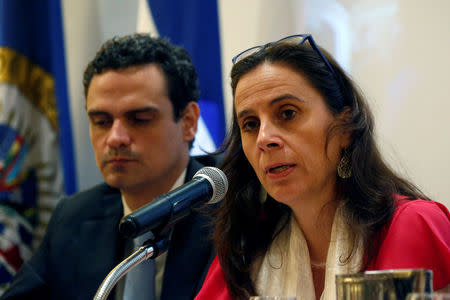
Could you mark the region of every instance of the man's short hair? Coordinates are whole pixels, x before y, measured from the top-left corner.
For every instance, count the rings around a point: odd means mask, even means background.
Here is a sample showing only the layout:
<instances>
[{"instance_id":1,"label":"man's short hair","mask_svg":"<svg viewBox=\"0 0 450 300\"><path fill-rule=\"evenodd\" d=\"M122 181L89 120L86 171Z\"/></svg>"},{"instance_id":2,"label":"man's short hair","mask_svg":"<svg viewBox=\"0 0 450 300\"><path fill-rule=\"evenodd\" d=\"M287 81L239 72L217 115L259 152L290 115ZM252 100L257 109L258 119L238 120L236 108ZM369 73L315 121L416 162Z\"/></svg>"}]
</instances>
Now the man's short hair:
<instances>
[{"instance_id":1,"label":"man's short hair","mask_svg":"<svg viewBox=\"0 0 450 300\"><path fill-rule=\"evenodd\" d=\"M168 95L172 104L174 112L174 119L178 120L183 110L190 101L198 102L199 92L197 74L188 53L185 49L171 44L167 39L161 38L154 38L146 34L138 34L134 34L113 38L105 42L101 47L92 61L87 66L83 77L84 93L86 98L87 96L89 87L93 76L108 70L116 70L153 63L159 65L162 69L167 81L168 89Z\"/></svg>"}]
</instances>

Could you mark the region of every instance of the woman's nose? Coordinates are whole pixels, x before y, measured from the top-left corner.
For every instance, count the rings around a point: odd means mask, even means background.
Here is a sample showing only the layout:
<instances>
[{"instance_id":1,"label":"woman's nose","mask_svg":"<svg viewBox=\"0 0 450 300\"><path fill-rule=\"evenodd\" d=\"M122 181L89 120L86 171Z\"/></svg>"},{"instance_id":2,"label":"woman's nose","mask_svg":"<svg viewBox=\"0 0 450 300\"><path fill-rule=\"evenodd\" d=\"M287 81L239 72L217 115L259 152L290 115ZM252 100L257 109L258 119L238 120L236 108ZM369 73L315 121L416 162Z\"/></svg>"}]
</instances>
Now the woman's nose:
<instances>
[{"instance_id":1,"label":"woman's nose","mask_svg":"<svg viewBox=\"0 0 450 300\"><path fill-rule=\"evenodd\" d=\"M257 139L257 146L263 151L267 151L283 147L283 143L279 131L275 125L268 121L261 121Z\"/></svg>"}]
</instances>

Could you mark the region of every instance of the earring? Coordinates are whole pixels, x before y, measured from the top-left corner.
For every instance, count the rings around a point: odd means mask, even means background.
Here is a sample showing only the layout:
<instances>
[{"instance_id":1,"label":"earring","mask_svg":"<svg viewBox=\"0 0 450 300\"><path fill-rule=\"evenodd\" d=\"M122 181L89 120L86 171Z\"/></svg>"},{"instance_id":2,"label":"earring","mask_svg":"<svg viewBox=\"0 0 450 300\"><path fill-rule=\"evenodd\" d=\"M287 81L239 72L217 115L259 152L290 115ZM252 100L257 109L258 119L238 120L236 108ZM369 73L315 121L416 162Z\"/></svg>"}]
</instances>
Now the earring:
<instances>
[{"instance_id":1,"label":"earring","mask_svg":"<svg viewBox=\"0 0 450 300\"><path fill-rule=\"evenodd\" d=\"M343 152L342 156L337 168L337 173L340 178L345 179L349 178L352 174L351 165L350 156L349 152L345 149Z\"/></svg>"}]
</instances>

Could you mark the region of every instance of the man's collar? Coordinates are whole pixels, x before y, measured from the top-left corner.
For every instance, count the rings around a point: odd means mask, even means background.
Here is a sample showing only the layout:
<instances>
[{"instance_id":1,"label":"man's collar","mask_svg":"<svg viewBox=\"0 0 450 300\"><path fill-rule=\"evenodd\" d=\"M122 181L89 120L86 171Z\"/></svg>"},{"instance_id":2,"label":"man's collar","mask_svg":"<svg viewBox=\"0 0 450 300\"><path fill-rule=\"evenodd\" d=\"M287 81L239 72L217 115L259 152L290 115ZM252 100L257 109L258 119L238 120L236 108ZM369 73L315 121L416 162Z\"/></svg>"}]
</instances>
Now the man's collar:
<instances>
[{"instance_id":1,"label":"man's collar","mask_svg":"<svg viewBox=\"0 0 450 300\"><path fill-rule=\"evenodd\" d=\"M188 168L185 168L177 179L172 187L169 191L171 191L179 187L184 183L186 175L187 169ZM125 200L123 195L122 193L121 197L124 210L124 217L132 212Z\"/></svg>"}]
</instances>

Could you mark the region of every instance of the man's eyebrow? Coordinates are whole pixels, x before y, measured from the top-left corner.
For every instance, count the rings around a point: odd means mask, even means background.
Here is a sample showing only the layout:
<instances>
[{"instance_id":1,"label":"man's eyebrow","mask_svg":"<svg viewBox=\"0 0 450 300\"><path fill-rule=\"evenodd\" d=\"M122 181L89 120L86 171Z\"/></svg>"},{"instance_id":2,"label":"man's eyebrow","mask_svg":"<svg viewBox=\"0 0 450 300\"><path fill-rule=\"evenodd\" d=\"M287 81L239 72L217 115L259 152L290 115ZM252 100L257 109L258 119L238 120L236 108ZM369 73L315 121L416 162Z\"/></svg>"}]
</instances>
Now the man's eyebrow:
<instances>
[{"instance_id":1,"label":"man's eyebrow","mask_svg":"<svg viewBox=\"0 0 450 300\"><path fill-rule=\"evenodd\" d=\"M126 111L124 115L129 118L135 118L136 116L140 116L145 117L139 114L147 114L145 115L146 117L150 117L153 118L157 116L160 110L159 108L151 106L147 107L145 107Z\"/></svg>"},{"instance_id":2,"label":"man's eyebrow","mask_svg":"<svg viewBox=\"0 0 450 300\"><path fill-rule=\"evenodd\" d=\"M301 102L301 103L305 103L306 102L302 99L298 97L291 94L284 94L277 97L270 101L269 105L271 106L281 101L286 99L290 99ZM242 111L237 115L237 119L240 119L253 112L253 110L251 109L246 109Z\"/></svg>"},{"instance_id":3,"label":"man's eyebrow","mask_svg":"<svg viewBox=\"0 0 450 300\"><path fill-rule=\"evenodd\" d=\"M153 112L157 112L161 111L156 107L152 106L147 106L145 107L139 108L126 111L126 114L134 114L138 113Z\"/></svg>"},{"instance_id":4,"label":"man's eyebrow","mask_svg":"<svg viewBox=\"0 0 450 300\"><path fill-rule=\"evenodd\" d=\"M143 107L129 110L124 113L127 115L140 113L151 112L159 112L159 109L155 107L151 106L145 106L147 107ZM108 112L103 110L97 109L93 109L88 111L88 115L90 116L105 115L112 115Z\"/></svg>"},{"instance_id":5,"label":"man's eyebrow","mask_svg":"<svg viewBox=\"0 0 450 300\"><path fill-rule=\"evenodd\" d=\"M107 112L102 110L98 110L94 109L93 110L89 110L88 112L88 116L92 116L107 115L111 115Z\"/></svg>"}]
</instances>

